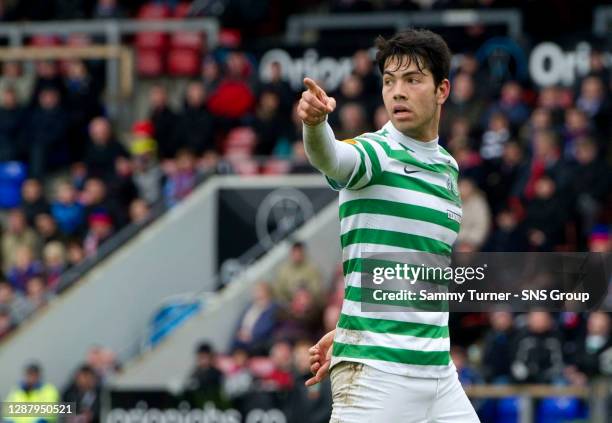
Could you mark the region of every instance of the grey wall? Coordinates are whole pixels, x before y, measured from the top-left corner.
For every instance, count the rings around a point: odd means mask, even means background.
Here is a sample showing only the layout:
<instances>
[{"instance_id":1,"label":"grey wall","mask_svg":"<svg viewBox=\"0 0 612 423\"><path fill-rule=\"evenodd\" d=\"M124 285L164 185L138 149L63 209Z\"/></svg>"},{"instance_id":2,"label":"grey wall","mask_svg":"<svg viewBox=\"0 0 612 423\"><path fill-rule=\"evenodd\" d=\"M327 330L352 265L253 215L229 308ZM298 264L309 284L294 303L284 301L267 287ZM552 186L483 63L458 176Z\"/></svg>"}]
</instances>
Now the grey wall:
<instances>
[{"instance_id":1,"label":"grey wall","mask_svg":"<svg viewBox=\"0 0 612 423\"><path fill-rule=\"evenodd\" d=\"M143 355L138 359L126 365L122 374L110 383L113 389L159 389L180 390L193 365L193 351L198 342L205 340L211 342L218 351L225 351L231 341L237 321L250 299L251 288L256 281L271 280L276 273L276 268L288 257L289 247L288 242L282 242L235 280L199 314L192 318L163 341L159 346ZM321 268L324 277L329 277L333 272L336 265L341 260L339 238L338 206L336 200L298 231L296 237L306 242L309 257Z\"/></svg>"}]
</instances>

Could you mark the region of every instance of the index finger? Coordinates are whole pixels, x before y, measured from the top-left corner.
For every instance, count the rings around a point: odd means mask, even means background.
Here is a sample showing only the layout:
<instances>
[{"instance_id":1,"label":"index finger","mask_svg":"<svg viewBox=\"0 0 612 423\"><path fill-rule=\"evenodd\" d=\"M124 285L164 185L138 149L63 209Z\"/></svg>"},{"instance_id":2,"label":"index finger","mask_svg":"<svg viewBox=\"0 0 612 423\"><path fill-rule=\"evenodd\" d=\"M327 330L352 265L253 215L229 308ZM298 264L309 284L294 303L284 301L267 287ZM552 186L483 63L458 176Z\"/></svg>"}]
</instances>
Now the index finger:
<instances>
[{"instance_id":1,"label":"index finger","mask_svg":"<svg viewBox=\"0 0 612 423\"><path fill-rule=\"evenodd\" d=\"M316 84L316 82L310 78L306 77L303 81L305 86L307 87L309 91L310 91L320 99L327 97L327 96L324 90Z\"/></svg>"}]
</instances>

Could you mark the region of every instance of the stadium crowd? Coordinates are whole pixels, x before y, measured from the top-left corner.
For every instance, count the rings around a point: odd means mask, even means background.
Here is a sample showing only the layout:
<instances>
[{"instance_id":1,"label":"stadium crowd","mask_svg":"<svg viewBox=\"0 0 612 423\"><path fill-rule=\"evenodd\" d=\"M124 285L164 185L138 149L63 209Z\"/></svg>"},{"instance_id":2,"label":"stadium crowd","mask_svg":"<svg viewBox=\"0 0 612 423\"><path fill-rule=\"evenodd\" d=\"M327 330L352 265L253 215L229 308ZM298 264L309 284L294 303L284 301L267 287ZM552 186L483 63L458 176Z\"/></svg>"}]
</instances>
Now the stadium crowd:
<instances>
[{"instance_id":1,"label":"stadium crowd","mask_svg":"<svg viewBox=\"0 0 612 423\"><path fill-rule=\"evenodd\" d=\"M11 204L5 207L0 246L3 279L0 283L0 340L55 295L62 272L95 255L99 245L127 225L145 223L152 207L161 204L170 207L187 196L204 176L216 173L258 174L315 172L308 164L301 140L301 123L295 113L297 94L283 78L279 64L271 63L267 81L259 80L252 57L242 50L221 48L204 56L200 77L188 82L179 109L173 107L165 84L151 86L148 119L134 122L128 134L121 134L105 112L97 64L79 61L35 63L34 72L26 72L21 63L4 62L0 79L0 163L19 163L27 174ZM508 79L500 88L488 85L477 60L470 54L461 55L451 75L452 91L443 111L439 142L454 155L462 172L459 188L463 203L463 221L456 248L460 251L611 251L612 197L611 193L612 79L600 52L591 53L591 72L572 87L555 86L540 88ZM276 279L253 288L253 301L240 320L230 354L218 357L206 343L199 346L190 391L196 401L210 400L242 410L268 403L313 422L328 421L330 394L328 382L306 390L302 383L308 374L307 346L336 324L344 292L341 266L327 282L298 243ZM502 310L489 314L456 314L452 315L453 357L463 383L540 383L585 384L591 376L612 374L612 338L609 313L512 313ZM338 140L379 128L389 119L380 102L380 81L368 51L360 50L353 55L354 70L333 94L338 108L329 118ZM63 394L68 398L99 389L105 370L95 370L104 360L94 354L77 373L74 386ZM121 16L114 1L101 0L91 9L95 16ZM41 372L34 364L27 369L33 379ZM492 412L490 403L479 404L481 412Z\"/></svg>"}]
</instances>

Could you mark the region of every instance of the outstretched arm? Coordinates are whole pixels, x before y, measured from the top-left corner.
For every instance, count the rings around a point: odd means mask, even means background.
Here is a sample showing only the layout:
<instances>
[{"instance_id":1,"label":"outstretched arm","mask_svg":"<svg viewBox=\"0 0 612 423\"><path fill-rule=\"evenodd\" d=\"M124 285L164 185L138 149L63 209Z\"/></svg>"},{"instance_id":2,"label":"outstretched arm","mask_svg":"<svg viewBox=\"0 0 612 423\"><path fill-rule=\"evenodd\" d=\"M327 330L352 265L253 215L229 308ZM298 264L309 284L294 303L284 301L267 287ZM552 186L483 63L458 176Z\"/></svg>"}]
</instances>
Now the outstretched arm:
<instances>
[{"instance_id":1,"label":"outstretched arm","mask_svg":"<svg viewBox=\"0 0 612 423\"><path fill-rule=\"evenodd\" d=\"M327 114L335 109L335 100L327 95L311 78L305 78L304 83L308 89L303 94L298 106L298 114L303 122L303 134L305 150L311 164L330 178L342 184L346 184L349 180L355 169L359 164L359 152L347 144L336 141L333 131L327 122Z\"/></svg>"}]
</instances>

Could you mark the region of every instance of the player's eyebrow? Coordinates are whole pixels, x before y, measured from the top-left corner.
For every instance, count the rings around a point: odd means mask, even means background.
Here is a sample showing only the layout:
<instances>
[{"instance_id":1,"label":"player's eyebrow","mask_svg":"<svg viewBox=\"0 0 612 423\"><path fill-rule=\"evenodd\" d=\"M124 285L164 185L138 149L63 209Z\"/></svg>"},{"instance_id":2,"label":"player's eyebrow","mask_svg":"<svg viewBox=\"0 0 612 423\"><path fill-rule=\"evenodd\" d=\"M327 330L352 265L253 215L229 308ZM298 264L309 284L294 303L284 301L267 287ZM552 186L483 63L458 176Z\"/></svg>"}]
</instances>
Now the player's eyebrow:
<instances>
[{"instance_id":1,"label":"player's eyebrow","mask_svg":"<svg viewBox=\"0 0 612 423\"><path fill-rule=\"evenodd\" d=\"M423 72L415 71L407 71L400 75L401 78L412 76L423 76L424 74ZM385 75L388 75L393 77L397 76L390 71L386 70L382 73Z\"/></svg>"}]
</instances>

